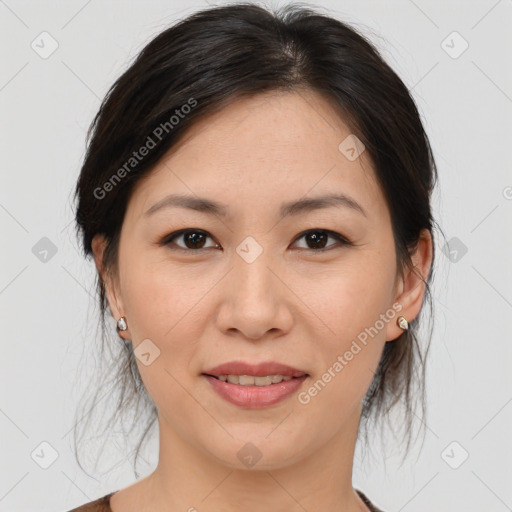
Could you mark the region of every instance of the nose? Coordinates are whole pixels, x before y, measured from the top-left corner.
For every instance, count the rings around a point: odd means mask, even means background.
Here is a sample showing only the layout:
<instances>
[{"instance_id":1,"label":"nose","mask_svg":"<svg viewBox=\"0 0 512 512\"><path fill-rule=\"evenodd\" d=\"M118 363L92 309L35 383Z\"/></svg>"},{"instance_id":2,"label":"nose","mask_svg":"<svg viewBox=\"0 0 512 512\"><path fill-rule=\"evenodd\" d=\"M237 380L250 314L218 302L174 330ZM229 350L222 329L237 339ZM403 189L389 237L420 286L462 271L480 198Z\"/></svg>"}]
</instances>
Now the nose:
<instances>
[{"instance_id":1,"label":"nose","mask_svg":"<svg viewBox=\"0 0 512 512\"><path fill-rule=\"evenodd\" d=\"M233 256L232 269L224 280L221 296L221 303L218 310L217 319L218 328L226 334L238 332L247 339L256 340L264 338L269 332L273 336L277 337L290 330L293 321L293 317L289 301L293 295L287 287L277 268L279 268L264 251L253 261L244 259L237 252Z\"/></svg>"}]
</instances>

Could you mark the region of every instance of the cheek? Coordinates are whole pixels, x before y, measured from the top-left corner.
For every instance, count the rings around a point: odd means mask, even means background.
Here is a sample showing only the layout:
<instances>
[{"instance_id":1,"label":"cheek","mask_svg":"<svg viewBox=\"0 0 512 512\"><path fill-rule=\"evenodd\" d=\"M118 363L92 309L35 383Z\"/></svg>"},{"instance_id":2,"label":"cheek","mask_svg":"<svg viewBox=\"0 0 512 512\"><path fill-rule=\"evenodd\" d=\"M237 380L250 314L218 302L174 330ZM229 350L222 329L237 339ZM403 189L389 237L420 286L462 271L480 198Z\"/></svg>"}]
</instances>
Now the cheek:
<instances>
[{"instance_id":1,"label":"cheek","mask_svg":"<svg viewBox=\"0 0 512 512\"><path fill-rule=\"evenodd\" d=\"M332 434L361 403L373 378L385 344L386 322L381 320L381 315L387 311L388 293L384 281L362 280L355 276L334 281L323 296L323 301L318 300L316 310L323 324L327 325L323 331L326 336L319 336L319 324L317 323L315 340L317 345L318 363L314 366L315 372L301 399L301 403L310 418L325 418L325 411L337 412L337 421L330 423ZM381 293L376 289L381 285Z\"/></svg>"},{"instance_id":2,"label":"cheek","mask_svg":"<svg viewBox=\"0 0 512 512\"><path fill-rule=\"evenodd\" d=\"M342 343L348 343L366 328L372 327L380 317L391 305L394 277L394 269L389 258L383 258L376 252L361 252L344 262L338 268L322 274L305 277L302 286L302 290L308 290L304 300L323 325L322 331L326 334L327 339Z\"/></svg>"},{"instance_id":3,"label":"cheek","mask_svg":"<svg viewBox=\"0 0 512 512\"><path fill-rule=\"evenodd\" d=\"M200 276L194 276L194 272L187 272L174 270L162 260L151 260L147 257L134 255L125 261L125 275L121 276L124 302L134 348L137 354L137 346L144 340L149 339L157 346L160 352L155 364L163 370L157 373L149 371L149 367L138 365L143 379L158 379L167 381L171 377L163 372L166 370L173 375L183 377L188 373L190 361L194 360L204 323L204 299L213 282ZM152 385L151 380L148 385Z\"/></svg>"},{"instance_id":4,"label":"cheek","mask_svg":"<svg viewBox=\"0 0 512 512\"><path fill-rule=\"evenodd\" d=\"M323 390L323 384L329 391L318 391L331 406L340 407L351 407L346 401L353 403L363 397L370 383L381 356L385 341L386 329L387 324L394 319L395 313L391 306L394 277L394 270L392 258L384 258L376 252L372 253L368 252L360 255L338 272L318 281L318 286L310 289L310 293L305 301L320 320L315 322L315 333L311 333L316 341L321 362L316 368L319 374L314 376L322 381L316 387ZM385 316L387 311L390 319Z\"/></svg>"},{"instance_id":5,"label":"cheek","mask_svg":"<svg viewBox=\"0 0 512 512\"><path fill-rule=\"evenodd\" d=\"M145 387L148 393L160 411L173 410L184 406L190 398L179 383L190 377L190 361L194 360L197 349L196 341L202 337L194 330L200 328L201 324L192 305L198 301L198 291L183 283L184 279L175 273L169 275L161 270L165 266L139 264L132 260L131 271L127 273L123 282L123 298L138 369ZM141 354L149 352L151 361L146 365Z\"/></svg>"},{"instance_id":6,"label":"cheek","mask_svg":"<svg viewBox=\"0 0 512 512\"><path fill-rule=\"evenodd\" d=\"M151 334L157 339L163 341L168 333L169 337L175 326L186 317L193 301L199 291L194 289L188 273L170 268L162 259L156 260L146 254L133 254L125 259L125 273L121 276L123 296L127 316L131 321L131 334L135 340L147 337Z\"/></svg>"},{"instance_id":7,"label":"cheek","mask_svg":"<svg viewBox=\"0 0 512 512\"><path fill-rule=\"evenodd\" d=\"M169 312L171 302L175 300L172 288L164 279L157 279L156 275L140 270L132 272L123 285L123 297L127 316L130 322L130 330L133 340L137 342L144 338L151 337L160 338L163 331L172 327Z\"/></svg>"}]
</instances>

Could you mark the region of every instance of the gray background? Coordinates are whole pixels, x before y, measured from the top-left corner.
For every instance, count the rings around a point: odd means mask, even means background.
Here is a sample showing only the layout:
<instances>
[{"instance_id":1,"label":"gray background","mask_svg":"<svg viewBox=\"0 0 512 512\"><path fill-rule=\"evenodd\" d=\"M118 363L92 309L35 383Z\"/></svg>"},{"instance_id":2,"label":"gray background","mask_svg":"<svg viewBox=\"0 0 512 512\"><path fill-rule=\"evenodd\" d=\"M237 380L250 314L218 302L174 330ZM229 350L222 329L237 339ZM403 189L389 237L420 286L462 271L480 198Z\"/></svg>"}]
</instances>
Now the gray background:
<instances>
[{"instance_id":1,"label":"gray background","mask_svg":"<svg viewBox=\"0 0 512 512\"><path fill-rule=\"evenodd\" d=\"M427 381L429 411L425 444L400 468L397 456L364 465L358 448L354 470L354 484L386 511L512 511L512 380L510 371L512 312L512 192L511 153L512 75L510 53L512 46L512 0L442 1L399 0L391 2L325 0L317 4L366 32L409 87L418 104L438 162L440 181L434 200L435 215L451 245L443 252L444 239L439 239L435 292L436 321ZM110 442L108 456L112 467L95 479L83 473L73 459L70 434L79 387L73 380L82 363L82 347L95 343L94 264L82 258L74 234L70 196L84 155L85 132L109 86L150 38L175 20L208 4L203 2L73 0L58 2L0 0L0 72L1 152L0 225L2 236L0 287L1 386L0 405L1 448L0 511L64 511L135 481L125 454ZM146 454L148 473L157 462L156 443ZM81 387L100 384L82 379Z\"/></svg>"}]
</instances>

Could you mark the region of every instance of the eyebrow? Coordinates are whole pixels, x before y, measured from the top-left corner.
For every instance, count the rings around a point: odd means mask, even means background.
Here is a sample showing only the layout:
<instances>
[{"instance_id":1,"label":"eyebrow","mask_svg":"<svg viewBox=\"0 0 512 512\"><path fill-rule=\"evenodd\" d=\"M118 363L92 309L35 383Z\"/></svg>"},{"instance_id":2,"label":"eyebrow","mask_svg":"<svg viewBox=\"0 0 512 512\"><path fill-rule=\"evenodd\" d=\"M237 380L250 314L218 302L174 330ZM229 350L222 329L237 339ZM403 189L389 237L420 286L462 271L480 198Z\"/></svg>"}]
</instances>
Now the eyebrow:
<instances>
[{"instance_id":1,"label":"eyebrow","mask_svg":"<svg viewBox=\"0 0 512 512\"><path fill-rule=\"evenodd\" d=\"M282 218L301 214L320 209L332 207L342 207L349 208L360 213L365 216L368 216L362 206L352 198L344 194L338 193L309 198L304 198L294 201L283 203L280 208L280 217ZM188 209L208 214L225 218L229 216L229 211L227 205L205 198L195 196L171 194L160 200L148 209L143 215L147 217L162 209L174 207Z\"/></svg>"}]
</instances>

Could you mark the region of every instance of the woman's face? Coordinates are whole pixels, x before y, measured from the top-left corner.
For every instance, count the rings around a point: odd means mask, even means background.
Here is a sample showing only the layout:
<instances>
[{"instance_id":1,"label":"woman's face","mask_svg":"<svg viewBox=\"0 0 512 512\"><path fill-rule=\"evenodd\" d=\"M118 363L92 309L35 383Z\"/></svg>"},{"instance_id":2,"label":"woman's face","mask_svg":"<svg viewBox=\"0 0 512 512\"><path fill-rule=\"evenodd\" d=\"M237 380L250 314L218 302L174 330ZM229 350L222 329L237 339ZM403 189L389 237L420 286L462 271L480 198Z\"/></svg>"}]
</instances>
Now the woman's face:
<instances>
[{"instance_id":1,"label":"woman's face","mask_svg":"<svg viewBox=\"0 0 512 512\"><path fill-rule=\"evenodd\" d=\"M313 92L265 94L233 103L224 110L195 124L180 143L136 187L129 202L121 232L118 259L118 280L107 291L113 313L127 318L128 330L123 334L132 341L143 383L158 409L161 436L181 442L230 467L248 467L246 455L259 459L258 468L275 468L300 461L331 445L347 443L347 435L358 427L362 401L376 369L386 340L394 340L402 332L395 322L400 313L411 319L416 312L408 310L401 281L398 277L390 216L367 155L350 140L350 129L341 122L327 102ZM216 366L231 362L243 362L252 365L267 362L281 363L307 374L306 378L244 390L242 384L227 383L203 375ZM218 203L225 210L220 214L164 202L171 194ZM310 200L332 195L345 196L345 200L314 203ZM170 234L186 229L190 231L171 240ZM292 392L282 397L271 386ZM225 398L216 389L229 389Z\"/></svg>"}]
</instances>

